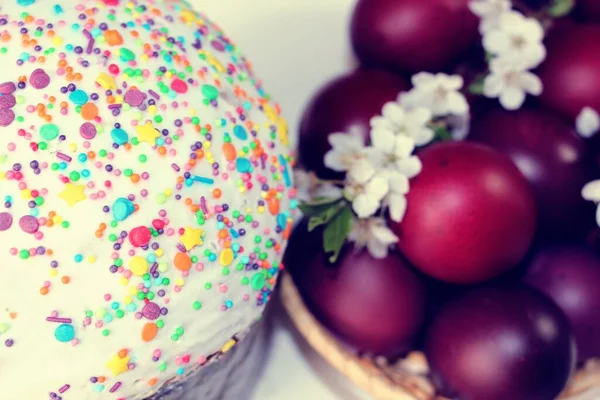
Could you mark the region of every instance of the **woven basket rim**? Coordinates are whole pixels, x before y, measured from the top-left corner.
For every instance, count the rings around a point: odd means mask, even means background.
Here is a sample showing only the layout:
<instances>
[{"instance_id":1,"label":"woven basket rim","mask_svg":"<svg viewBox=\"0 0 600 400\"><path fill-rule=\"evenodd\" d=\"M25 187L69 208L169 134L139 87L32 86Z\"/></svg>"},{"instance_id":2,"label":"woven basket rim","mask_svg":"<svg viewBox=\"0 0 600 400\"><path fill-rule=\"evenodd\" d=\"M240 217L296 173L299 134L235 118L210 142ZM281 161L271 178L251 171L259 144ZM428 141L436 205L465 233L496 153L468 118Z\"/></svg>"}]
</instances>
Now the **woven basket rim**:
<instances>
[{"instance_id":1,"label":"woven basket rim","mask_svg":"<svg viewBox=\"0 0 600 400\"><path fill-rule=\"evenodd\" d=\"M435 395L435 389L427 377L428 367L424 355L420 352L412 352L404 359L393 365L378 364L372 359L360 358L342 345L312 314L306 306L289 273L283 273L280 280L280 291L281 301L294 326L307 341L312 348L332 366L356 385L364 390L378 400L444 400L445 398ZM567 388L559 398L563 400L600 400L600 360L591 360L573 376Z\"/></svg>"}]
</instances>

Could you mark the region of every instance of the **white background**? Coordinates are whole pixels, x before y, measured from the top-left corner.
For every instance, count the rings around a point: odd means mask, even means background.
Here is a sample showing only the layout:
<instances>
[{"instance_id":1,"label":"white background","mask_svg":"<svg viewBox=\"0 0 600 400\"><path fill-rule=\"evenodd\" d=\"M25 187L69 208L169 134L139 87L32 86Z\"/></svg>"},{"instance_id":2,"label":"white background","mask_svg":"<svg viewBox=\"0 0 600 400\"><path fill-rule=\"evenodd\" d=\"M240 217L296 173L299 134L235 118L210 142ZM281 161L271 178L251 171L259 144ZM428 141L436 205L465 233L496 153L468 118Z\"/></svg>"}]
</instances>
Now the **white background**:
<instances>
[{"instance_id":1,"label":"white background","mask_svg":"<svg viewBox=\"0 0 600 400\"><path fill-rule=\"evenodd\" d=\"M355 0L190 0L197 8L219 24L253 63L257 73L265 82L264 88L280 103L289 122L291 132L295 133L304 107L317 89L329 79L351 69L354 65L349 44L348 21ZM255 395L255 400L360 400L369 398L327 365L298 335L280 312L275 321L275 329L270 351L270 359L263 378L259 383Z\"/></svg>"}]
</instances>

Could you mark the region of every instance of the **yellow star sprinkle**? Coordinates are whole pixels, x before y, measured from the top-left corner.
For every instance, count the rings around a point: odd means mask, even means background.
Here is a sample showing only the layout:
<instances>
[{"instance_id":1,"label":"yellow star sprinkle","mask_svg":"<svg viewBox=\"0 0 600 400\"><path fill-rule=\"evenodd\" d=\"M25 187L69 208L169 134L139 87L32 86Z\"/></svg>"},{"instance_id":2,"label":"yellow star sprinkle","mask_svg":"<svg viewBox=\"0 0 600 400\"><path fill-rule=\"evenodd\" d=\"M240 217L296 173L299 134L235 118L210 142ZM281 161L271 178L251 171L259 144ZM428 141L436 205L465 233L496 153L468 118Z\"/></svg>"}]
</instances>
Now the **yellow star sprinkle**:
<instances>
[{"instance_id":1,"label":"yellow star sprinkle","mask_svg":"<svg viewBox=\"0 0 600 400\"><path fill-rule=\"evenodd\" d=\"M109 75L104 73L100 73L96 79L96 83L98 83L103 89L108 90L116 89L118 87L117 86L113 77Z\"/></svg>"},{"instance_id":2,"label":"yellow star sprinkle","mask_svg":"<svg viewBox=\"0 0 600 400\"><path fill-rule=\"evenodd\" d=\"M110 369L112 373L115 377L119 375L128 371L128 365L130 358L129 356L122 357L118 354L115 354L112 358L105 366Z\"/></svg>"},{"instance_id":3,"label":"yellow star sprinkle","mask_svg":"<svg viewBox=\"0 0 600 400\"><path fill-rule=\"evenodd\" d=\"M195 229L190 227L186 227L184 233L181 237L181 241L184 246L188 251L194 248L194 247L203 245L203 241L202 236L204 233L204 231L200 229Z\"/></svg>"},{"instance_id":4,"label":"yellow star sprinkle","mask_svg":"<svg viewBox=\"0 0 600 400\"><path fill-rule=\"evenodd\" d=\"M145 142L154 147L156 139L161 136L159 132L153 126L149 121L144 125L137 125L135 128L138 133L138 140L141 142Z\"/></svg>"},{"instance_id":5,"label":"yellow star sprinkle","mask_svg":"<svg viewBox=\"0 0 600 400\"><path fill-rule=\"evenodd\" d=\"M76 185L69 183L67 183L64 190L58 196L64 200L72 207L80 201L87 199L84 193L85 187L84 185Z\"/></svg>"}]
</instances>

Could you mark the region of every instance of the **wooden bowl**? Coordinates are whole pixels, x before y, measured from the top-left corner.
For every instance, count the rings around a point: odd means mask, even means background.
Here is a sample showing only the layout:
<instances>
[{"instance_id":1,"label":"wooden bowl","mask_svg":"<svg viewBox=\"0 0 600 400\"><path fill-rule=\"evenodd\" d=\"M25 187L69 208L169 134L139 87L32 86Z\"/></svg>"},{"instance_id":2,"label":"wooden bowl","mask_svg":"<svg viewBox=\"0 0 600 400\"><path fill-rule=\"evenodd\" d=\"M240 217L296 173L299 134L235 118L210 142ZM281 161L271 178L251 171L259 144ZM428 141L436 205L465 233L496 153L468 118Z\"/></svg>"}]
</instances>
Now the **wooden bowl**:
<instances>
[{"instance_id":1,"label":"wooden bowl","mask_svg":"<svg viewBox=\"0 0 600 400\"><path fill-rule=\"evenodd\" d=\"M280 279L281 300L294 325L300 333L314 349L320 355L334 368L343 374L356 385L372 395L376 400L449 400L436 395L434 387L428 378L429 369L424 355L420 352L412 352L405 358L394 364L387 364L385 360L361 358L344 346L322 325L315 318L306 307L290 275L285 272ZM592 360L577 372L559 399L564 400L600 400L600 360Z\"/></svg>"}]
</instances>

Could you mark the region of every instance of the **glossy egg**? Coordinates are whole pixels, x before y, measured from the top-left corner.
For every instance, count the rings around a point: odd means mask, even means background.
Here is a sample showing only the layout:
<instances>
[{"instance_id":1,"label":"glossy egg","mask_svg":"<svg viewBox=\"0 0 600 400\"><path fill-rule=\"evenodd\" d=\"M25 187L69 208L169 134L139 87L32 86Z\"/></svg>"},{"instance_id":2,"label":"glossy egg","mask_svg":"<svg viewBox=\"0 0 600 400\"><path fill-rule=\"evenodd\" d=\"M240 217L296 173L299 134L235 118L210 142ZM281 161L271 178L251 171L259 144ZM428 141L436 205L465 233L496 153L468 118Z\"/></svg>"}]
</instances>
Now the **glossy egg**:
<instances>
[{"instance_id":1,"label":"glossy egg","mask_svg":"<svg viewBox=\"0 0 600 400\"><path fill-rule=\"evenodd\" d=\"M517 287L502 287L475 290L446 305L435 318L428 330L425 346L425 351L431 368L433 380L441 393L449 397L467 400L553 400L563 390L574 368L576 353L568 320L551 300L529 288Z\"/></svg>"},{"instance_id":2,"label":"glossy egg","mask_svg":"<svg viewBox=\"0 0 600 400\"><path fill-rule=\"evenodd\" d=\"M390 225L399 238L398 245L402 253L422 272L442 281L459 284L479 283L495 277L515 267L523 258L531 245L536 227L537 213L534 197L529 184L508 157L484 145L467 142L445 142L432 145L419 153L423 166L422 172L410 181L410 191L407 196L408 208L402 223Z\"/></svg>"}]
</instances>

